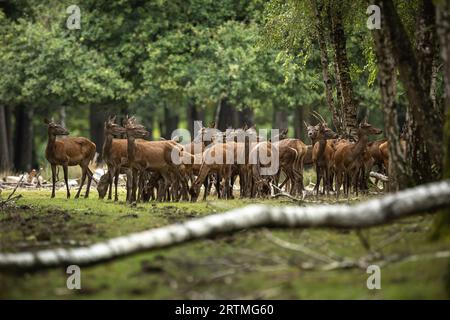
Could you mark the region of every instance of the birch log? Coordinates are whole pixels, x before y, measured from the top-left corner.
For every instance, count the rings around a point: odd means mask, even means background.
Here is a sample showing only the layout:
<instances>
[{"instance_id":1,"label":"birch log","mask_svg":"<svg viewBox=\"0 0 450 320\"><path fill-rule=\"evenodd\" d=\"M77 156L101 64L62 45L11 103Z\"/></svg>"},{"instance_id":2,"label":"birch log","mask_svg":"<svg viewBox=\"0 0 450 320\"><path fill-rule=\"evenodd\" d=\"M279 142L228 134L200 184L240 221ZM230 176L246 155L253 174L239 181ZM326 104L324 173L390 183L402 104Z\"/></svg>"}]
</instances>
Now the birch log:
<instances>
[{"instance_id":1,"label":"birch log","mask_svg":"<svg viewBox=\"0 0 450 320\"><path fill-rule=\"evenodd\" d=\"M33 252L9 253L0 253L0 269L38 269L75 264L80 266L98 263L145 250L166 247L188 241L246 229L264 227L307 228L324 227L347 228L358 228L369 227L384 224L400 218L430 211L450 206L450 179L440 182L424 185L361 203L353 206L345 205L324 205L303 207L295 206L273 207L262 205L252 205L222 213L211 215L181 223L115 238L85 247L73 248L60 248L44 250Z\"/></svg>"}]
</instances>

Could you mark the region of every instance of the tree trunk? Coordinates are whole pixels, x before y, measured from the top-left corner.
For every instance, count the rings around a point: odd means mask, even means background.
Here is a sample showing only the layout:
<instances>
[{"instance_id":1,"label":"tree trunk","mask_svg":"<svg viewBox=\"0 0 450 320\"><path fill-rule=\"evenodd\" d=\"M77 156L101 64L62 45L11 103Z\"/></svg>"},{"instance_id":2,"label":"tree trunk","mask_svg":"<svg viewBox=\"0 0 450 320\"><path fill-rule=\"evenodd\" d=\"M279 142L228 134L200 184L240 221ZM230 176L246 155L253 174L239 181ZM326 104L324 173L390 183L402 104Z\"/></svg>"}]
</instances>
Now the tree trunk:
<instances>
[{"instance_id":1,"label":"tree trunk","mask_svg":"<svg viewBox=\"0 0 450 320\"><path fill-rule=\"evenodd\" d=\"M323 4L318 5L317 0L312 0L311 3L313 7L316 19L315 20L316 25L317 39L319 44L321 61L323 79L324 83L327 103L331 113L334 127L337 133L342 134L343 133L341 120L336 109L333 96L333 88L332 81L329 74L329 68L328 70L329 63L324 27L322 21L324 20L322 16Z\"/></svg>"},{"instance_id":2,"label":"tree trunk","mask_svg":"<svg viewBox=\"0 0 450 320\"><path fill-rule=\"evenodd\" d=\"M440 177L442 168L441 165L441 160L443 156L441 145L443 133L442 129L443 125L442 121L443 115L433 100L433 91L434 71L437 67L435 62L436 58L437 45L436 26L436 15L435 8L432 1L426 0L420 0L418 10L416 40L416 50L418 65L418 74L423 90L428 96L430 108L424 108L423 111L431 129L432 138L431 142L434 146L434 150L432 156L438 166L436 169L437 173L436 177Z\"/></svg>"},{"instance_id":3,"label":"tree trunk","mask_svg":"<svg viewBox=\"0 0 450 320\"><path fill-rule=\"evenodd\" d=\"M15 169L21 171L29 171L32 169L34 133L32 120L33 120L34 111L33 107L21 105L16 108L16 129L15 152L14 159Z\"/></svg>"},{"instance_id":4,"label":"tree trunk","mask_svg":"<svg viewBox=\"0 0 450 320\"><path fill-rule=\"evenodd\" d=\"M101 154L102 154L102 147L104 143L104 122L106 121L107 117L106 107L98 105L90 105L90 135L91 139L96 145L96 152L100 154L97 159L97 164L103 161Z\"/></svg>"},{"instance_id":5,"label":"tree trunk","mask_svg":"<svg viewBox=\"0 0 450 320\"><path fill-rule=\"evenodd\" d=\"M62 127L67 128L66 125L66 106L62 105L59 110L59 120L60 124Z\"/></svg>"},{"instance_id":6,"label":"tree trunk","mask_svg":"<svg viewBox=\"0 0 450 320\"><path fill-rule=\"evenodd\" d=\"M429 91L425 91L421 84L423 82L419 74L419 67L407 34L393 3L392 0L381 0L385 11L385 26L389 34L392 44L393 52L396 64L399 70L400 79L404 86L409 104L409 118L407 130L407 155L408 165L414 173L415 182L420 184L432 180L437 176L433 173L433 169L438 170L441 166L441 159L438 159L441 137L436 137L433 130L434 123L430 122L433 118L427 119L425 110L432 110L432 102L429 96Z\"/></svg>"},{"instance_id":7,"label":"tree trunk","mask_svg":"<svg viewBox=\"0 0 450 320\"><path fill-rule=\"evenodd\" d=\"M443 64L443 69L445 92L445 115L444 138L443 148L444 152L443 171L443 175L444 179L450 179L450 5L448 1L441 1L437 6L436 15L437 13L437 29L440 45L440 52ZM450 235L450 209L445 209L438 214L434 222L433 238L442 238Z\"/></svg>"},{"instance_id":8,"label":"tree trunk","mask_svg":"<svg viewBox=\"0 0 450 320\"><path fill-rule=\"evenodd\" d=\"M227 128L236 126L235 125L236 117L236 111L234 107L228 102L226 98L222 99L218 106L216 113L216 128L220 130L221 131L225 131Z\"/></svg>"},{"instance_id":9,"label":"tree trunk","mask_svg":"<svg viewBox=\"0 0 450 320\"><path fill-rule=\"evenodd\" d=\"M153 129L153 113L151 112L146 112L144 116L142 116L142 124L150 134L149 138L150 140L154 140Z\"/></svg>"},{"instance_id":10,"label":"tree trunk","mask_svg":"<svg viewBox=\"0 0 450 320\"><path fill-rule=\"evenodd\" d=\"M273 117L273 128L276 129L282 130L288 128L288 116L286 111L282 110L276 111L278 110L274 110Z\"/></svg>"},{"instance_id":11,"label":"tree trunk","mask_svg":"<svg viewBox=\"0 0 450 320\"><path fill-rule=\"evenodd\" d=\"M243 128L246 124L249 128L250 127L254 124L254 116L252 108L246 107L241 110L237 112L237 127Z\"/></svg>"},{"instance_id":12,"label":"tree trunk","mask_svg":"<svg viewBox=\"0 0 450 320\"><path fill-rule=\"evenodd\" d=\"M395 63L392 51L392 45L388 33L385 28L374 30L373 34L375 45L375 52L377 57L378 71L378 77L382 101L386 135L389 141L389 188L392 193L405 188L409 185L408 179L413 175L406 165L404 151L400 143L400 136L399 132L397 110L398 106L395 101L396 97L396 89L397 81Z\"/></svg>"},{"instance_id":13,"label":"tree trunk","mask_svg":"<svg viewBox=\"0 0 450 320\"><path fill-rule=\"evenodd\" d=\"M179 118L178 114L177 114L166 104L164 108L164 132L162 132L162 137L166 139L171 139L172 132L176 130L178 128Z\"/></svg>"},{"instance_id":14,"label":"tree trunk","mask_svg":"<svg viewBox=\"0 0 450 320\"><path fill-rule=\"evenodd\" d=\"M11 166L12 166L14 162L14 145L13 128L13 124L12 120L13 114L12 107L4 106L5 115L6 129L8 139L8 148L9 152L10 160L9 159Z\"/></svg>"},{"instance_id":15,"label":"tree trunk","mask_svg":"<svg viewBox=\"0 0 450 320\"><path fill-rule=\"evenodd\" d=\"M198 110L196 106L194 101L189 101L187 111L187 118L188 126L192 139L194 136L194 122L197 121L202 121L204 127L208 126L204 123L205 118L204 111L203 109Z\"/></svg>"},{"instance_id":16,"label":"tree trunk","mask_svg":"<svg viewBox=\"0 0 450 320\"><path fill-rule=\"evenodd\" d=\"M10 158L10 153L8 139L9 139L8 134L8 132L6 122L6 117L5 106L0 104L0 172L8 171L12 169Z\"/></svg>"},{"instance_id":17,"label":"tree trunk","mask_svg":"<svg viewBox=\"0 0 450 320\"><path fill-rule=\"evenodd\" d=\"M294 116L294 124L293 122L294 130L294 134L295 138L299 139L305 142L306 137L304 127L305 116L304 115L305 107L303 106L299 106L295 109Z\"/></svg>"},{"instance_id":18,"label":"tree trunk","mask_svg":"<svg viewBox=\"0 0 450 320\"><path fill-rule=\"evenodd\" d=\"M357 127L357 108L354 99L352 81L350 75L350 71L346 48L346 39L342 17L342 10L339 4L332 4L333 8L332 7L331 19L332 25L331 38L334 50L335 63L337 71L337 76L340 87L340 91L342 95L342 101L341 99L344 128L349 135L356 137Z\"/></svg>"}]
</instances>

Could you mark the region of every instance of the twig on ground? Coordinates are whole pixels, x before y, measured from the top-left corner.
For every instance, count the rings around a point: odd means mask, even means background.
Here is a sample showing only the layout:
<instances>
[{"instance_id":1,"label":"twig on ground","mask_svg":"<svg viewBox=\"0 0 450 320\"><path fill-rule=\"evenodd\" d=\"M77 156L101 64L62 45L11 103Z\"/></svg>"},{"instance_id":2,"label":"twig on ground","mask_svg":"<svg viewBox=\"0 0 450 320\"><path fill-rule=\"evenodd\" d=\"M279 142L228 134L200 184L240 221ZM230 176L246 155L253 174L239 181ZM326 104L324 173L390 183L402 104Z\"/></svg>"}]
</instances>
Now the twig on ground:
<instances>
[{"instance_id":1,"label":"twig on ground","mask_svg":"<svg viewBox=\"0 0 450 320\"><path fill-rule=\"evenodd\" d=\"M335 262L336 260L322 254L316 252L310 249L299 244L292 243L279 238L275 236L269 231L265 228L264 233L265 237L271 241L273 243L283 248L300 252L310 257L320 261L323 262L329 263L331 262Z\"/></svg>"}]
</instances>

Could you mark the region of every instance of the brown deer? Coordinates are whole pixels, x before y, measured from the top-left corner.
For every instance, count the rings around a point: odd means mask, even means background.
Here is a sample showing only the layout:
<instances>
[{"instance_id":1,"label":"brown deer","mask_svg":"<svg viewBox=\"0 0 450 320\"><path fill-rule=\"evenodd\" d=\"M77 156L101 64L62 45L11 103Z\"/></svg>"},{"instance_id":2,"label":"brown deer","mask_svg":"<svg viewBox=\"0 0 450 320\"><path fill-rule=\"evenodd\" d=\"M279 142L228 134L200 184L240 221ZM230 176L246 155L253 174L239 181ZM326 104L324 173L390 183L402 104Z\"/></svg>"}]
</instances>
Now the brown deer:
<instances>
[{"instance_id":1,"label":"brown deer","mask_svg":"<svg viewBox=\"0 0 450 320\"><path fill-rule=\"evenodd\" d=\"M160 173L164 181L163 187L159 189L157 199L162 201L171 184L172 173L178 181L183 184L183 188L187 191L187 183L181 175L177 166L172 160L172 152L177 153L181 159L181 151L176 142L170 140L162 141L151 141L139 140L148 136L147 130L141 125L136 124L134 118L127 119L125 127L127 134L127 163L131 169L131 173L128 194L129 194L128 201L129 203L136 201L136 193L139 182L138 175L146 170L154 171Z\"/></svg>"},{"instance_id":2,"label":"brown deer","mask_svg":"<svg viewBox=\"0 0 450 320\"><path fill-rule=\"evenodd\" d=\"M227 163L226 156L227 158L227 153L233 155L236 142L225 143L219 142L212 145L203 152L202 163L199 174L189 190L191 197L191 201L195 202L198 197L201 185L207 176L212 173L216 173L220 180L224 180L223 198L229 198L231 193L229 189L230 185L231 172L232 168L232 163ZM217 187L218 197L220 192L220 186Z\"/></svg>"},{"instance_id":3,"label":"brown deer","mask_svg":"<svg viewBox=\"0 0 450 320\"><path fill-rule=\"evenodd\" d=\"M102 156L108 168L109 179L108 180L109 188L108 200L112 200L112 186L114 180L115 192L114 201L118 201L118 179L122 169L121 162L122 158L127 157L127 139L116 139L115 137L126 134L125 128L115 123L116 116L110 118L105 122L104 129L105 140L104 142L102 152ZM103 198L101 191L103 187L99 187L99 198Z\"/></svg>"},{"instance_id":4,"label":"brown deer","mask_svg":"<svg viewBox=\"0 0 450 320\"><path fill-rule=\"evenodd\" d=\"M96 145L88 139L83 137L67 137L64 139L57 140L56 136L65 136L69 135L69 131L62 127L47 119L43 119L48 128L48 141L45 153L46 158L51 165L52 173L52 192L51 197L55 198L56 171L56 167L59 165L63 166L64 178L67 190L67 198L70 198L70 192L68 182L68 166L74 166L79 165L82 170L82 176L80 186L76 195L75 198L79 197L82 188L85 182L86 176L88 176L88 180L85 198L89 197L89 192L92 179L92 173L88 167L90 162L95 157Z\"/></svg>"},{"instance_id":5,"label":"brown deer","mask_svg":"<svg viewBox=\"0 0 450 320\"><path fill-rule=\"evenodd\" d=\"M355 143L344 141L338 142L335 146L336 150L334 154L333 161L336 177L336 192L337 198L339 198L341 185L344 181L344 191L349 197L350 193L349 190L351 185L355 186L356 195L358 192L358 187L357 178L363 160L363 156L366 151L368 135L381 134L381 130L372 126L364 120L359 126L357 131L358 141Z\"/></svg>"},{"instance_id":6,"label":"brown deer","mask_svg":"<svg viewBox=\"0 0 450 320\"><path fill-rule=\"evenodd\" d=\"M315 144L314 144L312 152L312 160L315 166L317 180L316 181L316 194L318 197L321 180L323 179L323 193L329 193L331 185L332 158L334 151L328 139L333 139L337 138L337 134L327 127L325 123L319 123L317 135Z\"/></svg>"}]
</instances>

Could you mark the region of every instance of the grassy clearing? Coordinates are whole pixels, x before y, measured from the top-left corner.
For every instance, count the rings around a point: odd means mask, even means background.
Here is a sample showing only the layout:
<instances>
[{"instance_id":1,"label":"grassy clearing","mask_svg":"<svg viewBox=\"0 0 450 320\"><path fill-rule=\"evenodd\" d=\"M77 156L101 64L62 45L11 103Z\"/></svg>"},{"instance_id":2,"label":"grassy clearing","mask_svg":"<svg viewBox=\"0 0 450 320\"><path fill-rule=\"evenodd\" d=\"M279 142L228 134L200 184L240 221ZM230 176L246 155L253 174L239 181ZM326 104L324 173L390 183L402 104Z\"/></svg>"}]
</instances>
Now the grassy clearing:
<instances>
[{"instance_id":1,"label":"grassy clearing","mask_svg":"<svg viewBox=\"0 0 450 320\"><path fill-rule=\"evenodd\" d=\"M244 231L231 235L191 242L175 247L142 253L97 266L82 268L82 289L73 291L66 288L67 276L62 268L33 273L18 274L0 273L0 298L47 298L70 299L111 298L160 299L270 298L277 299L338 299L342 298L359 299L445 299L449 297L447 290L449 259L420 260L413 262L397 262L382 268L382 290L367 290L366 285L368 274L361 269L342 269L331 271L317 270L322 263L300 252L286 249L274 244L267 236L267 231L283 240L302 245L317 253L338 259L343 257L355 259L368 254L354 231L324 229L316 230L291 229L287 230L264 230ZM60 246L84 245L112 237L178 222L188 219L253 203L292 204L289 200L243 200L219 201L212 198L209 202L185 203L150 203L131 207L124 204L97 200L94 190L91 199L66 200L63 189L58 191L56 199L49 199L50 191L19 191L24 197L18 202L19 208L6 210L0 214L0 251L14 252ZM449 248L450 240L436 243L428 241L428 233L433 217L426 215L403 220L388 226L367 229L362 232L373 248L382 247L376 251L386 255L406 255L441 251Z\"/></svg>"}]
</instances>

